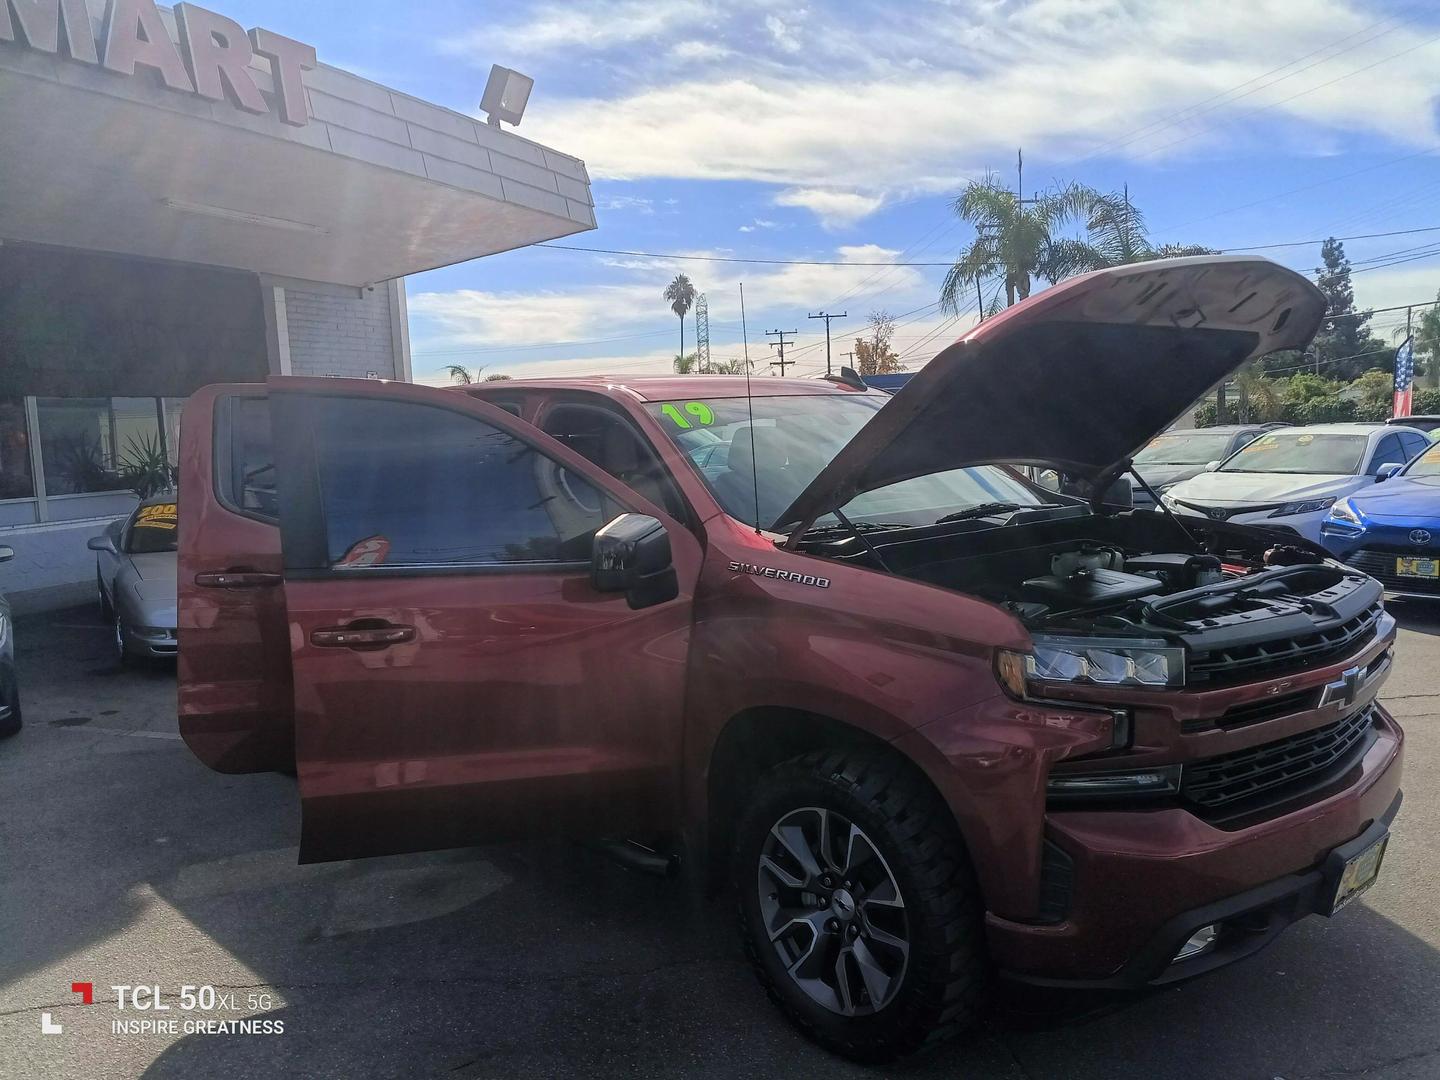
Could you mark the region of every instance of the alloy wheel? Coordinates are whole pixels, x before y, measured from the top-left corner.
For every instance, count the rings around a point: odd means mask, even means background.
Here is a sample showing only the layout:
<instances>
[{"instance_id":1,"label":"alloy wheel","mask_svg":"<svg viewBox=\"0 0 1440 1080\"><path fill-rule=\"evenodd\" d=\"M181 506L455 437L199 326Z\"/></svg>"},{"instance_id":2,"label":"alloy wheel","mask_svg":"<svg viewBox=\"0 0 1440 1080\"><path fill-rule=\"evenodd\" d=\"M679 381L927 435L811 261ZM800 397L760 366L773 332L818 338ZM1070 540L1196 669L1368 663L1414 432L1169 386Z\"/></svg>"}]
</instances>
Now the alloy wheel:
<instances>
[{"instance_id":1,"label":"alloy wheel","mask_svg":"<svg viewBox=\"0 0 1440 1080\"><path fill-rule=\"evenodd\" d=\"M772 826L762 847L757 874L761 916L770 942L791 979L814 1001L840 1016L853 1017L875 1013L894 999L904 979L910 953L910 937L904 900L895 877L880 851L859 826L833 810L809 806L789 812Z\"/></svg>"}]
</instances>

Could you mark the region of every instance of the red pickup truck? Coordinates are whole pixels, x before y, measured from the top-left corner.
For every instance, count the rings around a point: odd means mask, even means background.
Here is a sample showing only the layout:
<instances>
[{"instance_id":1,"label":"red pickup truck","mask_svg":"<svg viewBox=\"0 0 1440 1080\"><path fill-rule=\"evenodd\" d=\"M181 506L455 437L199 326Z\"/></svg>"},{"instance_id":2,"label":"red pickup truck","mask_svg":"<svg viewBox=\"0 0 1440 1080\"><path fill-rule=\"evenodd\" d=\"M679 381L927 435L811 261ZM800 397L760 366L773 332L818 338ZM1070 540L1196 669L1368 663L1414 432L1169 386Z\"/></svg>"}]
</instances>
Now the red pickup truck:
<instances>
[{"instance_id":1,"label":"red pickup truck","mask_svg":"<svg viewBox=\"0 0 1440 1080\"><path fill-rule=\"evenodd\" d=\"M299 377L204 389L183 413L180 537L179 726L192 751L220 772L295 770L302 807L301 860L325 860L470 844L544 829L638 843L708 885L734 887L748 954L771 997L806 1032L831 1049L870 1062L906 1055L966 1026L991 975L1047 986L1132 987L1179 981L1252 953L1305 913L1332 914L1375 880L1399 796L1403 733L1376 699L1396 634L1377 583L1283 532L1126 508L1128 456L1247 358L1306 345L1326 311L1323 296L1300 276L1259 258L1205 257L1120 267L1067 281L974 328L890 397L854 382L696 377L543 380L451 388ZM1065 494L1032 483L1023 466L1062 471Z\"/></svg>"}]
</instances>

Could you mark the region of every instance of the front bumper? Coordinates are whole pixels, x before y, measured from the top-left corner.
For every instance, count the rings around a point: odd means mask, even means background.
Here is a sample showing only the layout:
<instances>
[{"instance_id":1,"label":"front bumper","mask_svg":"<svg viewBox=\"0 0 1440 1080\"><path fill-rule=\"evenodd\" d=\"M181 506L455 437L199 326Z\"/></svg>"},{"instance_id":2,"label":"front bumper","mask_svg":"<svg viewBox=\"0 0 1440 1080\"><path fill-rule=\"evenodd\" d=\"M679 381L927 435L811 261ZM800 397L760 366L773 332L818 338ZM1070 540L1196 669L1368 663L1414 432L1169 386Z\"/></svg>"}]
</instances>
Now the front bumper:
<instances>
[{"instance_id":1,"label":"front bumper","mask_svg":"<svg viewBox=\"0 0 1440 1080\"><path fill-rule=\"evenodd\" d=\"M995 964L1009 978L1041 985L1111 988L1159 985L1196 975L1259 950L1290 923L1316 910L1328 879L1326 865L1333 852L1393 818L1399 807L1403 733L1382 707L1377 710L1377 737L1363 756L1327 796L1286 814L1234 830L1209 824L1182 808L1124 811L1065 811L1048 814L1048 839L1074 866L1067 914L1058 924L1038 925L987 915L988 940ZM1190 934L1217 921L1224 927L1216 949L1181 963L1171 962Z\"/></svg>"},{"instance_id":2,"label":"front bumper","mask_svg":"<svg viewBox=\"0 0 1440 1080\"><path fill-rule=\"evenodd\" d=\"M178 640L175 628L165 627L126 627L123 631L124 646L127 653L131 656L174 659L178 652Z\"/></svg>"}]
</instances>

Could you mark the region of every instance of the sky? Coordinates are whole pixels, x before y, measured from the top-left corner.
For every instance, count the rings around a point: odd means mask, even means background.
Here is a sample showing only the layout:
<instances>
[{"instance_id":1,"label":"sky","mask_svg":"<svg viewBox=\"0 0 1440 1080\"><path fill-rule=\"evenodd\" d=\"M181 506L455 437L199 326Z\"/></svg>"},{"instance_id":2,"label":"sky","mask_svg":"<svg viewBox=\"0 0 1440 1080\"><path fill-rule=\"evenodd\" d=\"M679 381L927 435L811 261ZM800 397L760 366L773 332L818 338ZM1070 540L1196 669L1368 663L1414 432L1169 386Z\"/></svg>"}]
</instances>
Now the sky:
<instances>
[{"instance_id":1,"label":"sky","mask_svg":"<svg viewBox=\"0 0 1440 1080\"><path fill-rule=\"evenodd\" d=\"M1319 239L1432 228L1436 231L1346 240L1359 305L1385 307L1436 299L1440 271L1440 4L1339 0L938 0L754 3L743 0L608 0L513 2L322 0L224 0L225 14L313 44L322 61L473 116L491 64L504 64L536 79L519 134L586 161L599 227L556 242L626 251L820 264L725 263L527 248L408 278L414 378L443 383L448 363L511 377L667 372L680 345L680 325L661 292L682 271L708 299L712 357L743 356L740 284L755 372L773 372L766 330L796 331L791 376L825 372L824 323L809 314L848 312L830 324L837 367L874 310L896 317L895 348L913 370L974 321L937 310L941 278L975 233L951 209L965 182L993 173L1012 186L1022 148L1024 194L1070 180L1128 196L1145 213L1152 240L1230 248L1288 244L1259 252L1308 273L1319 263ZM1376 315L1371 328L1386 337L1405 321L1403 312ZM685 320L686 351L694 348L694 320Z\"/></svg>"}]
</instances>

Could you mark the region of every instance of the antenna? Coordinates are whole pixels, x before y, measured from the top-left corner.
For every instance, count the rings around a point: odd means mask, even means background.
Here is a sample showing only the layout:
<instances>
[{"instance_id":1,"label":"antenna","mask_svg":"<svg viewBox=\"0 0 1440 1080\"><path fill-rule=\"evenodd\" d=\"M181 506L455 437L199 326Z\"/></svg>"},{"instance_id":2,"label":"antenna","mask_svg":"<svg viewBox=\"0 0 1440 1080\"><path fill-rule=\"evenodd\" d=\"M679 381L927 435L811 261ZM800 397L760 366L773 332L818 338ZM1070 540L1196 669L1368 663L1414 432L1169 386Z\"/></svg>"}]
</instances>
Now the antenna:
<instances>
[{"instance_id":1,"label":"antenna","mask_svg":"<svg viewBox=\"0 0 1440 1080\"><path fill-rule=\"evenodd\" d=\"M747 408L749 420L749 432L752 459L751 463L754 492L755 521L754 525L757 535L761 533L760 522L760 507L758 491L758 473L755 449L755 433L753 407L753 398L751 392L751 366L748 350L748 338L743 291L743 281L739 286L742 315L742 338L744 345Z\"/></svg>"}]
</instances>

